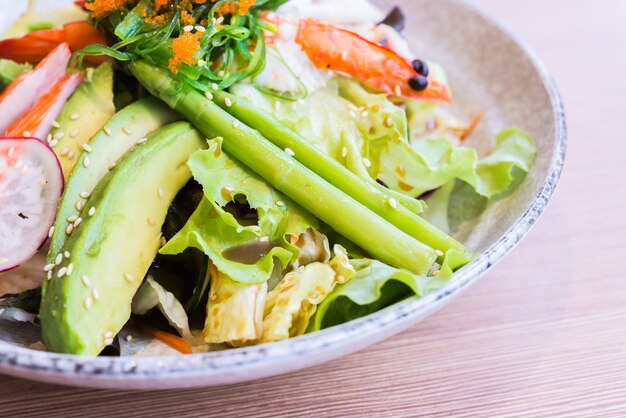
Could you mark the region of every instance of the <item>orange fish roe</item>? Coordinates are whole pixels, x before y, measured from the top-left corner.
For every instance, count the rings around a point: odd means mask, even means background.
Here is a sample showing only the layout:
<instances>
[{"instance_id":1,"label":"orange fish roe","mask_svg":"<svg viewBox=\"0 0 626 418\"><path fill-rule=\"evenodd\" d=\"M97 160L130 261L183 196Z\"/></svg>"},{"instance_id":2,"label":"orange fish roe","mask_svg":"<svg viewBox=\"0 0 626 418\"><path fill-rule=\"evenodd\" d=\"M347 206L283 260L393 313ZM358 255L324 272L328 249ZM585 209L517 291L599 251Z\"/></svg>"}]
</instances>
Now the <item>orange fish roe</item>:
<instances>
[{"instance_id":1,"label":"orange fish roe","mask_svg":"<svg viewBox=\"0 0 626 418\"><path fill-rule=\"evenodd\" d=\"M169 0L154 0L154 5L155 9L160 10L165 8L172 2Z\"/></svg>"},{"instance_id":2,"label":"orange fish roe","mask_svg":"<svg viewBox=\"0 0 626 418\"><path fill-rule=\"evenodd\" d=\"M178 73L179 68L181 64L193 65L195 62L195 54L200 48L200 44L199 40L204 34L200 32L193 33L189 32L185 32L172 42L173 57L169 60L169 68L174 74Z\"/></svg>"},{"instance_id":3,"label":"orange fish roe","mask_svg":"<svg viewBox=\"0 0 626 418\"><path fill-rule=\"evenodd\" d=\"M93 18L98 18L103 16L113 11L123 9L130 0L95 0L91 3L85 3L85 8L91 12Z\"/></svg>"},{"instance_id":4,"label":"orange fish roe","mask_svg":"<svg viewBox=\"0 0 626 418\"><path fill-rule=\"evenodd\" d=\"M230 14L233 15L237 13L242 16L244 16L249 12L250 7L254 6L255 0L240 0L238 1L232 1L224 3L219 6L215 9L215 13L219 15L226 15Z\"/></svg>"}]
</instances>

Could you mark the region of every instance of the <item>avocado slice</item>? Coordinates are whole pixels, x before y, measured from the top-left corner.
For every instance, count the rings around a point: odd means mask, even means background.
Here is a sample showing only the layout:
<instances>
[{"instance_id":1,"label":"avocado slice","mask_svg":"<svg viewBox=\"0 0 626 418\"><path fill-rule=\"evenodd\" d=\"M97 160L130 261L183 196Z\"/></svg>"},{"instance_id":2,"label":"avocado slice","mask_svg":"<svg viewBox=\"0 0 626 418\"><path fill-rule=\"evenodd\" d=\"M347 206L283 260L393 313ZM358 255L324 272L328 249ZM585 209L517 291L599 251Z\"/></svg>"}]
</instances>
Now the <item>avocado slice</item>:
<instances>
[{"instance_id":1,"label":"avocado slice","mask_svg":"<svg viewBox=\"0 0 626 418\"><path fill-rule=\"evenodd\" d=\"M50 144L57 155L63 172L64 178L68 179L83 149L84 144L88 144L93 137L115 113L113 90L113 65L110 60L95 69L87 69L87 76L64 106L57 120L58 124L51 132L52 141Z\"/></svg>"},{"instance_id":2,"label":"avocado slice","mask_svg":"<svg viewBox=\"0 0 626 418\"><path fill-rule=\"evenodd\" d=\"M65 254L60 264L52 270L51 279L44 281L40 315L43 340L50 351L84 355L98 355L130 318L132 300L160 247L161 229L169 207L178 192L192 178L187 162L192 153L207 146L205 138L187 122L176 122L162 128L150 135L146 143L137 147L122 159L116 168L99 183L80 214L83 221L68 238L59 254Z\"/></svg>"},{"instance_id":3,"label":"avocado slice","mask_svg":"<svg viewBox=\"0 0 626 418\"><path fill-rule=\"evenodd\" d=\"M53 263L67 236L66 229L71 228L68 219L78 216L85 204L87 198L102 178L113 168L115 163L134 146L151 132L167 124L180 119L179 115L164 104L153 97L149 97L133 103L114 115L106 124L91 140L89 144L90 153L86 151L81 154L73 171L65 186L65 190L60 203L50 243L50 249L48 255L48 263Z\"/></svg>"}]
</instances>

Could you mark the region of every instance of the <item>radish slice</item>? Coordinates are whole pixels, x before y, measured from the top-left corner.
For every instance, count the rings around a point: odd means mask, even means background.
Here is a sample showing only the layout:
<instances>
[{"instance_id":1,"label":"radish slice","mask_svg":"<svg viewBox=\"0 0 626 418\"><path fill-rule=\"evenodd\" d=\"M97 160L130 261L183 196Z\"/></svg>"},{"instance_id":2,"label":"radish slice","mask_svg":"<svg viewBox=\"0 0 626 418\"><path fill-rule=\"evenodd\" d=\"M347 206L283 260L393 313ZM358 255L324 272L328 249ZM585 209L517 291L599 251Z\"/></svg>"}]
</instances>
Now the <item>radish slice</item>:
<instances>
[{"instance_id":1,"label":"radish slice","mask_svg":"<svg viewBox=\"0 0 626 418\"><path fill-rule=\"evenodd\" d=\"M16 123L4 133L4 137L18 137L22 136L27 137L46 138L52 129L52 123L58 116L69 97L76 89L81 82L83 78L78 74L64 76L47 92L41 97L34 107L22 115Z\"/></svg>"},{"instance_id":2,"label":"radish slice","mask_svg":"<svg viewBox=\"0 0 626 418\"><path fill-rule=\"evenodd\" d=\"M43 95L49 90L51 85L55 84L61 77L65 76L68 63L71 56L70 50L67 44L63 43L48 55L36 68L23 74L11 83L7 89L0 96L0 133L4 132L18 120L20 116L32 108Z\"/></svg>"},{"instance_id":3,"label":"radish slice","mask_svg":"<svg viewBox=\"0 0 626 418\"><path fill-rule=\"evenodd\" d=\"M58 205L63 189L63 177L60 164L54 152L41 140L34 138L0 138L0 272L14 268L33 256L46 240L55 218Z\"/></svg>"}]
</instances>

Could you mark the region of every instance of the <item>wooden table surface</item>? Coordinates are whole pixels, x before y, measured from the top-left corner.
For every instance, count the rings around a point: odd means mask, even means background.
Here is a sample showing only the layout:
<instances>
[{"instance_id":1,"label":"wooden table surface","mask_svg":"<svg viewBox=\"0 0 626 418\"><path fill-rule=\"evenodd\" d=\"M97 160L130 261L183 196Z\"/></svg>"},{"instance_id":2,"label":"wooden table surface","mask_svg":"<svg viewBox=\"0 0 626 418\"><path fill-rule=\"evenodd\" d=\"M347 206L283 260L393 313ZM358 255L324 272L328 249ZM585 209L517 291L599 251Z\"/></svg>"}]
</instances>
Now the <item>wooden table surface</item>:
<instances>
[{"instance_id":1,"label":"wooden table surface","mask_svg":"<svg viewBox=\"0 0 626 418\"><path fill-rule=\"evenodd\" d=\"M504 21L535 48L555 77L565 101L569 128L569 147L565 171L552 203L528 238L483 280L437 314L392 339L351 356L290 375L219 388L144 393L86 390L52 386L0 376L0 416L75 416L81 414L115 416L298 416L432 416L599 416L626 416L626 186L626 3L622 0L479 0L479 4Z\"/></svg>"}]
</instances>

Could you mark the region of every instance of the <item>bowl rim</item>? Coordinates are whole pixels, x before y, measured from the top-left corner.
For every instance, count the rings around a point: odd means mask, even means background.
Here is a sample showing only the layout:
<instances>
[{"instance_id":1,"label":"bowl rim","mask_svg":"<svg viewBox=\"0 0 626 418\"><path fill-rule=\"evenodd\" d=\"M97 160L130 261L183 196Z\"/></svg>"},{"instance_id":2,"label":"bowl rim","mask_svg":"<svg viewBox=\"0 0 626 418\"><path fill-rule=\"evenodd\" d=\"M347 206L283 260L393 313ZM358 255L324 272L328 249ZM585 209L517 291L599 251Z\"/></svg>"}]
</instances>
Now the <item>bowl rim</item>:
<instances>
[{"instance_id":1,"label":"bowl rim","mask_svg":"<svg viewBox=\"0 0 626 418\"><path fill-rule=\"evenodd\" d=\"M533 226L545 208L555 189L563 167L566 151L567 128L563 104L555 82L543 63L529 46L498 19L471 1L465 0L450 0L458 5L486 20L519 46L537 72L550 99L555 121L553 126L555 145L547 175L534 199L506 233L473 261L458 271L447 286L419 298L411 298L359 319L313 333L273 343L184 356L108 357L89 357L38 351L0 341L0 372L22 377L28 371L33 372L30 378L54 382L54 377L59 375L95 379L96 383L89 386L99 386L97 380L116 379L144 379L157 373L159 378L177 380L195 376L203 376L206 380L212 376L229 374L250 367L264 367L261 363L272 364L287 362L289 358L313 355L321 350L333 351L350 344L351 340L370 335L374 331L403 321L407 328L421 317L434 311L475 282L515 247ZM332 355L323 360L308 362L307 366L339 356ZM270 371L265 376L283 373ZM249 379L239 378L233 381L251 380L254 376ZM375 342L385 337L371 340Z\"/></svg>"}]
</instances>

